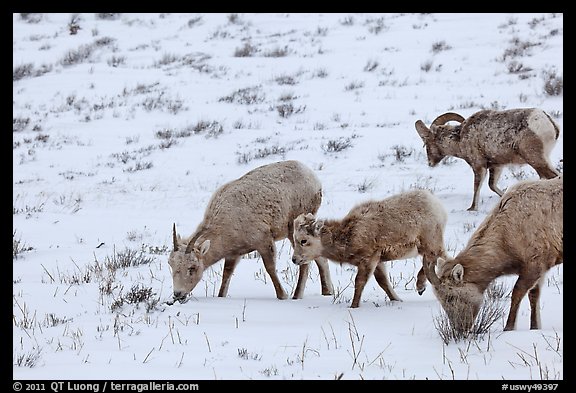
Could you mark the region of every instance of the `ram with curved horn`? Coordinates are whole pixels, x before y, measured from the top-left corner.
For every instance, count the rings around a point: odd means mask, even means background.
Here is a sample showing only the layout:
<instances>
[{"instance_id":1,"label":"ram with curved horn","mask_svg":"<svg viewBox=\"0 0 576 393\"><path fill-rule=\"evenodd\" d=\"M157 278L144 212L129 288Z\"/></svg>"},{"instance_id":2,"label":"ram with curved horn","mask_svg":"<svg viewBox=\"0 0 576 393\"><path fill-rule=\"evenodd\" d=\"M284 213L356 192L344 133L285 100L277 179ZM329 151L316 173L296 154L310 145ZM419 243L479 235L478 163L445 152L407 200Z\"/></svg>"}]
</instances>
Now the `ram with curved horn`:
<instances>
[{"instance_id":1,"label":"ram with curved horn","mask_svg":"<svg viewBox=\"0 0 576 393\"><path fill-rule=\"evenodd\" d=\"M519 275L512 292L509 314L504 330L514 330L520 303L527 293L530 303L530 329L541 329L539 302L540 293L547 271L558 264L563 263L563 176L552 179L524 181L515 184L508 189L499 202L476 230L463 250L454 258L439 258L428 265L424 265L425 272L453 328L460 332L468 331L472 326L483 302L484 293L492 281L503 275Z\"/></svg>"},{"instance_id":2,"label":"ram with curved horn","mask_svg":"<svg viewBox=\"0 0 576 393\"><path fill-rule=\"evenodd\" d=\"M218 297L226 297L231 277L242 255L256 250L261 257L266 270L271 279L278 299L286 299L287 295L282 286L276 272L276 251L275 242L287 238L293 244L293 220L302 213L316 213L320 206L322 197L322 190L320 182L312 170L297 161L284 161L258 167L239 178L221 186L213 195L205 211L204 216L193 235L185 239L177 235L175 223L173 227L173 249L169 257L169 264L172 270L174 300L184 301L201 279L205 269L224 258L224 268ZM319 270L322 291L322 295L331 295L333 290L327 259L317 257L316 262ZM293 298L302 298L309 271L309 265L300 266L298 281Z\"/></svg>"},{"instance_id":3,"label":"ram with curved horn","mask_svg":"<svg viewBox=\"0 0 576 393\"><path fill-rule=\"evenodd\" d=\"M558 138L560 129L547 113L539 109L530 108L528 109L514 109L501 111L489 110L482 110L465 119L459 114L449 112L437 117L428 128L420 119L416 121L415 128L425 145L429 166L436 166L446 155L463 159L470 165L474 174L474 193L472 202L468 210L477 210L480 189L488 170L489 176L488 184L491 190L500 196L504 193L496 185L504 167L513 164L528 164L535 170L541 179L548 179L558 176L559 172L550 163L549 156ZM460 123L455 125L445 124L451 121L456 121Z\"/></svg>"},{"instance_id":4,"label":"ram with curved horn","mask_svg":"<svg viewBox=\"0 0 576 393\"><path fill-rule=\"evenodd\" d=\"M444 125L448 122L451 121L456 121L460 123L462 123L465 119L465 118L458 114L453 112L447 112L437 117L432 123L433 126L437 126Z\"/></svg>"}]
</instances>

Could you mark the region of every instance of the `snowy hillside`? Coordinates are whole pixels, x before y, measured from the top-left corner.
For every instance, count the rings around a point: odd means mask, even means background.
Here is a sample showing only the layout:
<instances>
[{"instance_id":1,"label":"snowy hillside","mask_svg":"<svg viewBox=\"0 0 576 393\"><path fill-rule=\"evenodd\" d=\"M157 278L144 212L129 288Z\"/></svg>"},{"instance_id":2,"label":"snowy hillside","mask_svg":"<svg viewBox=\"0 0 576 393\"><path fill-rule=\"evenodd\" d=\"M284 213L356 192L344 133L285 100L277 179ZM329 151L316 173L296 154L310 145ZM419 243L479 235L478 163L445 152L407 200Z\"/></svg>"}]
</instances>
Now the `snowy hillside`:
<instances>
[{"instance_id":1,"label":"snowy hillside","mask_svg":"<svg viewBox=\"0 0 576 393\"><path fill-rule=\"evenodd\" d=\"M13 14L13 379L209 379L424 380L478 379L563 380L563 266L548 271L540 302L543 329L530 331L528 298L521 305L516 331L502 332L516 276L498 278L505 312L485 336L445 344L434 322L443 314L430 285L421 297L415 291L415 276L421 266L421 257L389 263L387 272L402 302L391 302L373 278L365 287L360 308L350 309L356 268L330 262L335 295L322 297L317 267L313 264L303 300L278 300L260 257L252 252L238 264L226 298L218 298L223 261L208 269L186 304L165 305L172 296L172 278L168 262L174 222L180 235L189 236L200 222L211 194L220 186L261 165L283 160L299 160L312 169L324 185L319 218L341 218L357 203L423 187L438 195L449 215L445 236L447 252L454 257L500 198L483 183L478 212L467 211L473 196L473 172L463 160L449 157L432 169L413 123L420 118L428 126L436 116L451 110L467 117L480 109L541 108L559 124L561 133L549 159L562 172L563 148L563 14L232 14ZM293 292L298 272L288 240L277 242L277 270L286 292ZM506 168L499 183L501 188L538 175L530 166Z\"/></svg>"}]
</instances>

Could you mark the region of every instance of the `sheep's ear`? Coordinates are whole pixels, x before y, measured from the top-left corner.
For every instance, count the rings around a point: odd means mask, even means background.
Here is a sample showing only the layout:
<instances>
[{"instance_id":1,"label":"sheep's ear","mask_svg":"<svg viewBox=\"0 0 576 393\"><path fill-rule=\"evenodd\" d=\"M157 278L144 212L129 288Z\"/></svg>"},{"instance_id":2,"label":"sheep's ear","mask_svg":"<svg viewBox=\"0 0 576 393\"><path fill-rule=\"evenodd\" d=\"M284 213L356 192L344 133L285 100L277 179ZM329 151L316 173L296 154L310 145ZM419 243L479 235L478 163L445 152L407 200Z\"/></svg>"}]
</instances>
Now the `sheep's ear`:
<instances>
[{"instance_id":1,"label":"sheep's ear","mask_svg":"<svg viewBox=\"0 0 576 393\"><path fill-rule=\"evenodd\" d=\"M453 268L451 273L454 280L458 283L462 282L463 281L464 269L462 265L460 264L456 264Z\"/></svg>"},{"instance_id":2,"label":"sheep's ear","mask_svg":"<svg viewBox=\"0 0 576 393\"><path fill-rule=\"evenodd\" d=\"M206 240L201 244L199 251L200 256L204 256L208 251L210 247L210 239Z\"/></svg>"},{"instance_id":3,"label":"sheep's ear","mask_svg":"<svg viewBox=\"0 0 576 393\"><path fill-rule=\"evenodd\" d=\"M176 232L176 231L175 222L173 225L173 250L178 252L179 246L178 242L179 238Z\"/></svg>"},{"instance_id":4,"label":"sheep's ear","mask_svg":"<svg viewBox=\"0 0 576 393\"><path fill-rule=\"evenodd\" d=\"M440 257L438 257L436 263L437 268L440 269L443 265L444 263L445 265L446 261L444 258Z\"/></svg>"},{"instance_id":5,"label":"sheep's ear","mask_svg":"<svg viewBox=\"0 0 576 393\"><path fill-rule=\"evenodd\" d=\"M446 262L446 260L444 258L440 257L438 257L435 262L432 262L435 275L436 274L442 271L442 267Z\"/></svg>"},{"instance_id":6,"label":"sheep's ear","mask_svg":"<svg viewBox=\"0 0 576 393\"><path fill-rule=\"evenodd\" d=\"M314 236L318 236L320 233L320 232L324 225L324 221L322 220L316 220L314 224Z\"/></svg>"},{"instance_id":7,"label":"sheep's ear","mask_svg":"<svg viewBox=\"0 0 576 393\"><path fill-rule=\"evenodd\" d=\"M425 142L433 136L431 131L430 130L421 120L417 120L415 123L415 127L417 132L424 142Z\"/></svg>"},{"instance_id":8,"label":"sheep's ear","mask_svg":"<svg viewBox=\"0 0 576 393\"><path fill-rule=\"evenodd\" d=\"M302 214L298 215L294 221L294 227L297 228L302 227L305 223L305 216Z\"/></svg>"}]
</instances>

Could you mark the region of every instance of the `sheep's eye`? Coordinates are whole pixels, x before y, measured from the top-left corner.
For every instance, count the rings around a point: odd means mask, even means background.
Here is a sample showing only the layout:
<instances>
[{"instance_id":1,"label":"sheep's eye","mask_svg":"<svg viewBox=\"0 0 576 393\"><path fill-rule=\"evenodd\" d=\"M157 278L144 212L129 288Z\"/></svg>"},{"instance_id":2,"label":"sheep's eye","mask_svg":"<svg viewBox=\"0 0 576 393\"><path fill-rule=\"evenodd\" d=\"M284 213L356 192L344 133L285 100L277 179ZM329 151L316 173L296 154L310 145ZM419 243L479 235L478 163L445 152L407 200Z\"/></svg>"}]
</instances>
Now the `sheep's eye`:
<instances>
[{"instance_id":1,"label":"sheep's eye","mask_svg":"<svg viewBox=\"0 0 576 393\"><path fill-rule=\"evenodd\" d=\"M307 240L305 239L303 240L301 240L300 243L303 247L304 246L307 244Z\"/></svg>"}]
</instances>

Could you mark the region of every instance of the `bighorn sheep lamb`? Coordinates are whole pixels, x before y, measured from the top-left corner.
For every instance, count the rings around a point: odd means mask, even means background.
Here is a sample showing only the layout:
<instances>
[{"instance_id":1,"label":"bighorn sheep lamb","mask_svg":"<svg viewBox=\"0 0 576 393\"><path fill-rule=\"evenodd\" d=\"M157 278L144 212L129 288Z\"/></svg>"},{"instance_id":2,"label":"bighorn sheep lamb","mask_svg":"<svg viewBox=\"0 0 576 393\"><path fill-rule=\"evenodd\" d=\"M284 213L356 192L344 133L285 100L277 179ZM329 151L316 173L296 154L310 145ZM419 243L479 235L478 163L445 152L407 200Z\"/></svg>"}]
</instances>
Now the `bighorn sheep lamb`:
<instances>
[{"instance_id":1,"label":"bighorn sheep lamb","mask_svg":"<svg viewBox=\"0 0 576 393\"><path fill-rule=\"evenodd\" d=\"M453 259L438 259L438 276L436 272L436 261L425 267L426 274L452 325L457 331L466 332L472 327L483 301L483 294L491 282L502 275L517 274L518 278L513 288L510 309L504 330L514 330L519 306L527 291L531 308L530 329L541 329L539 305L541 286L547 271L554 266L563 262L563 176L548 180L522 181L510 187L504 195L499 203L484 220L472 236L464 249Z\"/></svg>"},{"instance_id":2,"label":"bighorn sheep lamb","mask_svg":"<svg viewBox=\"0 0 576 393\"><path fill-rule=\"evenodd\" d=\"M425 265L445 255L443 235L447 219L447 214L440 201L427 190L415 190L392 196L380 201L370 201L357 205L342 220L318 220L311 214L302 214L294 220L294 251L292 260L295 264L303 266L311 260L320 257L324 257L336 262L353 264L358 269L355 279L355 288L351 308L359 307L362 292L368 279L374 274L376 280L391 300L401 300L390 285L384 262L399 259L405 259L421 255ZM420 295L425 290L426 282L425 272L422 268L418 274L416 289Z\"/></svg>"},{"instance_id":3,"label":"bighorn sheep lamb","mask_svg":"<svg viewBox=\"0 0 576 393\"><path fill-rule=\"evenodd\" d=\"M559 135L559 126L542 110L531 108L529 109L514 109L501 111L483 110L475 113L466 119L455 113L448 112L436 118L428 129L421 120L416 121L415 128L425 144L429 166L435 166L446 156L453 156L465 160L471 167L474 173L474 194L472 203L468 210L477 210L480 189L486 174L489 170L489 188L500 196L504 193L496 185L504 167L511 164L528 164L534 168L540 177L548 179L558 176L558 171L550 164L549 157ZM448 121L458 121L460 125L447 125Z\"/></svg>"},{"instance_id":4,"label":"bighorn sheep lamb","mask_svg":"<svg viewBox=\"0 0 576 393\"><path fill-rule=\"evenodd\" d=\"M267 272L271 277L278 299L286 299L287 296L278 278L275 267L276 251L275 242L287 238L293 243L293 221L299 214L317 211L321 203L322 194L321 185L315 174L308 168L298 161L283 161L259 167L247 173L241 177L222 186L213 194L205 212L203 220L198 226L194 234L185 240L176 235L175 223L173 229L173 249L169 257L169 263L172 269L174 301L183 301L199 282L205 269L222 259L225 260L222 281L218 296L223 297L227 296L230 279L241 256L255 250L260 254ZM327 261L323 258L317 258L323 295L332 295L332 284ZM293 298L302 298L310 267L302 266L299 271L298 282Z\"/></svg>"}]
</instances>

